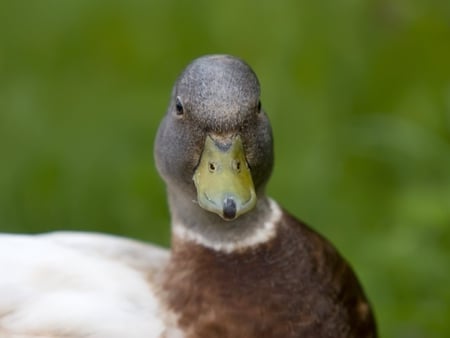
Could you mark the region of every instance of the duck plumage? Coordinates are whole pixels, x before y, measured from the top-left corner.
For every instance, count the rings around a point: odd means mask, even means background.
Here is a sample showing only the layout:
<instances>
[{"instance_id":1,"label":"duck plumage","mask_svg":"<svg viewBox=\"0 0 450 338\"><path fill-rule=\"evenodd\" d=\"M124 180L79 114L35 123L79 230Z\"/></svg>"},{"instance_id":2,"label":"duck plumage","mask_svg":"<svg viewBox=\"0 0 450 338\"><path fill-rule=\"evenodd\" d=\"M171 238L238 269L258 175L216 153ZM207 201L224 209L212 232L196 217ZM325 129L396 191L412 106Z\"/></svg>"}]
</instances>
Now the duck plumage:
<instances>
[{"instance_id":1,"label":"duck plumage","mask_svg":"<svg viewBox=\"0 0 450 338\"><path fill-rule=\"evenodd\" d=\"M158 170L166 184L172 221L172 245L170 250L132 240L102 234L65 232L39 235L0 235L0 337L23 338L38 337L143 338L336 337L354 338L377 337L375 322L370 305L356 276L349 265L326 239L292 216L264 193L273 165L273 147L271 127L267 116L261 106L259 82L252 69L240 59L225 55L210 55L194 60L182 73L175 83L168 110L159 128L155 144L155 157Z\"/></svg>"},{"instance_id":2,"label":"duck plumage","mask_svg":"<svg viewBox=\"0 0 450 338\"><path fill-rule=\"evenodd\" d=\"M106 235L96 234L65 232L40 235L1 235L0 240L0 266L2 270L0 281L0 337L10 338L31 337L156 337L163 332L163 322L158 318L159 302L149 283L156 279L160 270L166 263L169 257L167 250L126 239Z\"/></svg>"}]
</instances>

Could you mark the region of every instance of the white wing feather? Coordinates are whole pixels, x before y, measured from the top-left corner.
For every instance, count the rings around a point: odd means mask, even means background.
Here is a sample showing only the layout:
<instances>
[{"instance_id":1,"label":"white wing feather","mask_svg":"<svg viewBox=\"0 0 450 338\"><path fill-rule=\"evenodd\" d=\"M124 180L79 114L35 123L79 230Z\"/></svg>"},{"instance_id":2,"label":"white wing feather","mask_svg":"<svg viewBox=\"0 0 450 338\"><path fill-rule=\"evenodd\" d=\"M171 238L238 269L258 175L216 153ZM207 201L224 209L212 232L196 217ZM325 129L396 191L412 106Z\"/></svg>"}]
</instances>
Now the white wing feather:
<instances>
[{"instance_id":1,"label":"white wing feather","mask_svg":"<svg viewBox=\"0 0 450 338\"><path fill-rule=\"evenodd\" d=\"M160 305L151 281L157 278L159 269L164 266L170 254L166 250L134 241L106 235L74 233L56 233L36 236L10 235L0 235L0 337L17 338L36 337L143 338L159 337L165 329L160 312Z\"/></svg>"}]
</instances>

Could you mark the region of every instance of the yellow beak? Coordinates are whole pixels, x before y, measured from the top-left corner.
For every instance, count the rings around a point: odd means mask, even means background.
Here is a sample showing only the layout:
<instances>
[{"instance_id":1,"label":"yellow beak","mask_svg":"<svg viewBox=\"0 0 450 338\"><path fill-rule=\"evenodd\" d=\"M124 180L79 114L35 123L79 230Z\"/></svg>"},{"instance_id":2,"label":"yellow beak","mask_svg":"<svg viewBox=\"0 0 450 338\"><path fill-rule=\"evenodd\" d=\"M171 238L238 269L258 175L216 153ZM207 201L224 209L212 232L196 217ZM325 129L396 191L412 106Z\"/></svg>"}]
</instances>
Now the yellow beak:
<instances>
[{"instance_id":1,"label":"yellow beak","mask_svg":"<svg viewBox=\"0 0 450 338\"><path fill-rule=\"evenodd\" d=\"M194 174L193 179L197 192L197 197L199 205L206 210L217 214L225 220L232 220L249 211L256 205L256 196L250 170L247 163L241 139L239 135L225 138L223 137L216 137L213 139L209 134L206 138L203 152L198 166Z\"/></svg>"}]
</instances>

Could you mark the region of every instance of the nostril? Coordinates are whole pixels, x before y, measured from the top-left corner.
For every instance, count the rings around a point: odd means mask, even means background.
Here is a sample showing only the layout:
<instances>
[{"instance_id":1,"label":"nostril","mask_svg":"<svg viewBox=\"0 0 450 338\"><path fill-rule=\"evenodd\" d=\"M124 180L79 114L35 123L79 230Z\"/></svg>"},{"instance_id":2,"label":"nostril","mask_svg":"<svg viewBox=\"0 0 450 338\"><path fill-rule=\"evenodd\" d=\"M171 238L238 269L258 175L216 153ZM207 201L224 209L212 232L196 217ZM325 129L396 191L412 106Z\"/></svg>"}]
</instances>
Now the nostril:
<instances>
[{"instance_id":1,"label":"nostril","mask_svg":"<svg viewBox=\"0 0 450 338\"><path fill-rule=\"evenodd\" d=\"M211 173L216 171L216 164L213 162L209 162L208 168Z\"/></svg>"},{"instance_id":2,"label":"nostril","mask_svg":"<svg viewBox=\"0 0 450 338\"><path fill-rule=\"evenodd\" d=\"M239 173L241 169L241 162L239 160L235 160L233 163L233 169L237 172Z\"/></svg>"},{"instance_id":3,"label":"nostril","mask_svg":"<svg viewBox=\"0 0 450 338\"><path fill-rule=\"evenodd\" d=\"M229 197L225 199L223 207L223 214L224 218L230 220L235 218L236 214L236 204L233 198L231 198Z\"/></svg>"}]
</instances>

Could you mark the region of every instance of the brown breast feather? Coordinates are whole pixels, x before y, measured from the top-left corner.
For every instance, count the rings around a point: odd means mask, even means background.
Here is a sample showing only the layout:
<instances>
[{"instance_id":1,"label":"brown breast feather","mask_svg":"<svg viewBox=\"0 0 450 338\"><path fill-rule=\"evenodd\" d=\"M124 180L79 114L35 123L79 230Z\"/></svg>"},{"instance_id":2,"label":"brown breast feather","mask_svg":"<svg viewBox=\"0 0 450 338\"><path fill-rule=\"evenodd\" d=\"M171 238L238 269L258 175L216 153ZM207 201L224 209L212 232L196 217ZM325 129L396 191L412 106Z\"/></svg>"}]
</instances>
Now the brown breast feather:
<instances>
[{"instance_id":1,"label":"brown breast feather","mask_svg":"<svg viewBox=\"0 0 450 338\"><path fill-rule=\"evenodd\" d=\"M278 234L274 239L262 245L244 251L227 254L214 251L191 242L174 241L173 246L173 255L165 273L163 288L167 291L165 300L169 308L176 313L179 319L178 325L188 338L207 338L322 337L331 337L360 338L377 336L372 312L362 289L351 268L328 241L286 213L278 225Z\"/></svg>"}]
</instances>

